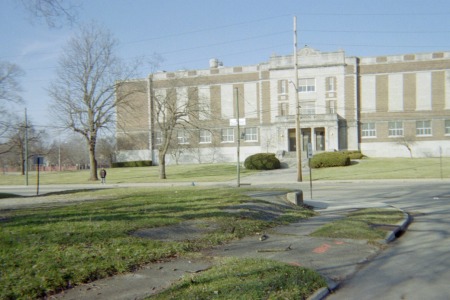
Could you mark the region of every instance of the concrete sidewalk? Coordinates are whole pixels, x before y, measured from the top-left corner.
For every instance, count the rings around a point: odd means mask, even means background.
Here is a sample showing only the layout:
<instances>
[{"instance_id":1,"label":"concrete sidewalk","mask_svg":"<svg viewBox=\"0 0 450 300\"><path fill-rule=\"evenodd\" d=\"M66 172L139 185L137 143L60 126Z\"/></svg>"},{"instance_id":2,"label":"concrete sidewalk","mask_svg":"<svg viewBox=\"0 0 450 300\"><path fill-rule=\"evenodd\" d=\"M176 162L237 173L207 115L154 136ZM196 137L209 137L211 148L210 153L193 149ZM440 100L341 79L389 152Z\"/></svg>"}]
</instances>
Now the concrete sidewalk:
<instances>
[{"instance_id":1,"label":"concrete sidewalk","mask_svg":"<svg viewBox=\"0 0 450 300\"><path fill-rule=\"evenodd\" d=\"M328 207L325 203L304 201L309 205L320 211L320 215L304 221L274 228L264 233L264 239L261 239L261 235L250 236L225 245L204 251L200 256L194 259L180 258L154 264L150 264L133 273L115 276L77 287L52 297L54 299L141 299L159 292L179 280L184 276L203 271L211 267L217 257L237 257L266 258L288 263L293 265L307 267L316 270L327 279L328 287L317 292L312 298L321 299L341 282L354 274L359 267L377 254L381 249L364 241L340 239L312 238L309 234L324 225L345 216L357 207L340 206ZM409 217L405 213L405 219L397 225L395 230L386 235L386 242L396 237L396 231L404 230L409 222Z\"/></svg>"}]
</instances>

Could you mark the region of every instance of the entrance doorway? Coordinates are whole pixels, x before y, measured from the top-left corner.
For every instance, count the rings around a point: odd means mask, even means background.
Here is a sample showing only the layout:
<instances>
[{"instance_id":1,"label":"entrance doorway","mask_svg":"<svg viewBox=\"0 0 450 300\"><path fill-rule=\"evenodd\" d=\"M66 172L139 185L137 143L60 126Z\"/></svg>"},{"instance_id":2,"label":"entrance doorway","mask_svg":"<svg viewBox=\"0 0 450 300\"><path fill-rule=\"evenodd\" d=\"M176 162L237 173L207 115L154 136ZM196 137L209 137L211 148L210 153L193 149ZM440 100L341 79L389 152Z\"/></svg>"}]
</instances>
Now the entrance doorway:
<instances>
[{"instance_id":1,"label":"entrance doorway","mask_svg":"<svg viewBox=\"0 0 450 300\"><path fill-rule=\"evenodd\" d=\"M289 146L288 144L289 152L296 152L296 129L288 129L288 140Z\"/></svg>"},{"instance_id":2,"label":"entrance doorway","mask_svg":"<svg viewBox=\"0 0 450 300\"><path fill-rule=\"evenodd\" d=\"M315 143L316 143L315 147L317 151L324 151L325 149L325 132L324 128L316 128L315 131L315 135L316 139Z\"/></svg>"}]
</instances>

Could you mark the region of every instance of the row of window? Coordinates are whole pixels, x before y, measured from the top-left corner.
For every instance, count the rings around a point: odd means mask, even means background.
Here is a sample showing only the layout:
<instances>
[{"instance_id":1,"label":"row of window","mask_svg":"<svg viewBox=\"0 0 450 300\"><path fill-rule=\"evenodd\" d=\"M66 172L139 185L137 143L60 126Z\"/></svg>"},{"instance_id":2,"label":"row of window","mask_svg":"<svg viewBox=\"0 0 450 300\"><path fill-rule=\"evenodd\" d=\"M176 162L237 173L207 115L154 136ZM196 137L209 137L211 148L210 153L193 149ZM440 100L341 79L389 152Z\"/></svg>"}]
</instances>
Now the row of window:
<instances>
[{"instance_id":1,"label":"row of window","mask_svg":"<svg viewBox=\"0 0 450 300\"><path fill-rule=\"evenodd\" d=\"M241 137L244 141L249 142L258 142L258 128L254 127L245 127L247 128L242 128ZM230 143L235 141L235 128L226 128L220 130L220 136L221 142L226 143ZM182 130L177 130L177 140L178 144L189 144L193 133L192 131ZM198 134L198 142L201 144L205 144L212 143L212 132L208 130L199 130L195 132ZM154 137L154 141L156 145L162 145L162 137L161 132L155 132Z\"/></svg>"},{"instance_id":2,"label":"row of window","mask_svg":"<svg viewBox=\"0 0 450 300\"><path fill-rule=\"evenodd\" d=\"M298 80L298 92L301 93L315 92L316 90L316 82L315 78L303 78ZM332 92L336 91L336 77L326 77L325 80L325 88L326 92ZM279 93L282 94L286 94L288 91L288 87L289 81L287 80L281 80L279 84Z\"/></svg>"},{"instance_id":3,"label":"row of window","mask_svg":"<svg viewBox=\"0 0 450 300\"><path fill-rule=\"evenodd\" d=\"M432 124L431 120L421 120L416 122L416 136L432 136ZM404 127L402 121L389 121L388 124L388 133L389 137L404 137ZM362 123L361 128L361 133L362 137L377 137L375 122L371 122L369 123ZM445 120L445 134L450 136L450 120Z\"/></svg>"}]
</instances>

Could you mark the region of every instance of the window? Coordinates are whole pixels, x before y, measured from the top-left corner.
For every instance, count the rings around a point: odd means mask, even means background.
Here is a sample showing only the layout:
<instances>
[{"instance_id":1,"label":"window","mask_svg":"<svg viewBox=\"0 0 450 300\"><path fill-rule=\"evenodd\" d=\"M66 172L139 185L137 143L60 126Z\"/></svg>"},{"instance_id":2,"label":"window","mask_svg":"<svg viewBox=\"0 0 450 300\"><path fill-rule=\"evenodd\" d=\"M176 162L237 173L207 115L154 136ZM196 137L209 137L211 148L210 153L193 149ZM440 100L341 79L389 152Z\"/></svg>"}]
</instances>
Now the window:
<instances>
[{"instance_id":1,"label":"window","mask_svg":"<svg viewBox=\"0 0 450 300\"><path fill-rule=\"evenodd\" d=\"M311 92L315 92L315 79L313 78L308 78L306 79L299 79L298 88L298 92L303 93Z\"/></svg>"},{"instance_id":2,"label":"window","mask_svg":"<svg viewBox=\"0 0 450 300\"><path fill-rule=\"evenodd\" d=\"M431 121L429 120L425 120L427 121L416 121L416 135L419 136L430 136L432 135L431 128Z\"/></svg>"},{"instance_id":3,"label":"window","mask_svg":"<svg viewBox=\"0 0 450 300\"><path fill-rule=\"evenodd\" d=\"M303 115L314 115L315 113L315 101L311 101L309 102L303 102L299 105L301 105L300 113Z\"/></svg>"},{"instance_id":4,"label":"window","mask_svg":"<svg viewBox=\"0 0 450 300\"><path fill-rule=\"evenodd\" d=\"M336 77L327 77L326 80L326 91L328 92L332 92L336 91Z\"/></svg>"},{"instance_id":5,"label":"window","mask_svg":"<svg viewBox=\"0 0 450 300\"><path fill-rule=\"evenodd\" d=\"M445 120L445 133L446 135L450 135L450 120Z\"/></svg>"},{"instance_id":6,"label":"window","mask_svg":"<svg viewBox=\"0 0 450 300\"><path fill-rule=\"evenodd\" d=\"M327 102L327 109L329 114L335 114L336 112L336 100L330 100L328 101Z\"/></svg>"},{"instance_id":7,"label":"window","mask_svg":"<svg viewBox=\"0 0 450 300\"><path fill-rule=\"evenodd\" d=\"M280 94L284 94L288 93L288 81L286 80L280 80L279 83L279 92Z\"/></svg>"},{"instance_id":8,"label":"window","mask_svg":"<svg viewBox=\"0 0 450 300\"><path fill-rule=\"evenodd\" d=\"M186 131L182 130L178 130L177 133L178 144L187 144L189 143L189 139L188 134Z\"/></svg>"},{"instance_id":9,"label":"window","mask_svg":"<svg viewBox=\"0 0 450 300\"><path fill-rule=\"evenodd\" d=\"M162 143L162 137L161 132L157 131L158 132L154 132L154 141L155 145L161 145Z\"/></svg>"},{"instance_id":10,"label":"window","mask_svg":"<svg viewBox=\"0 0 450 300\"><path fill-rule=\"evenodd\" d=\"M279 106L279 111L280 109L279 114L281 116L287 116L289 112L288 109L288 103L280 103Z\"/></svg>"},{"instance_id":11,"label":"window","mask_svg":"<svg viewBox=\"0 0 450 300\"><path fill-rule=\"evenodd\" d=\"M234 142L234 129L232 128L228 128L226 129L222 129L221 132L221 141L224 142Z\"/></svg>"},{"instance_id":12,"label":"window","mask_svg":"<svg viewBox=\"0 0 450 300\"><path fill-rule=\"evenodd\" d=\"M375 123L362 123L361 127L362 129L362 137L376 137L376 132Z\"/></svg>"},{"instance_id":13,"label":"window","mask_svg":"<svg viewBox=\"0 0 450 300\"><path fill-rule=\"evenodd\" d=\"M258 141L258 131L256 127L253 127L249 128L245 128L244 133L245 131L245 141L251 142L255 142Z\"/></svg>"},{"instance_id":14,"label":"window","mask_svg":"<svg viewBox=\"0 0 450 300\"><path fill-rule=\"evenodd\" d=\"M212 139L212 136L210 131L206 130L200 130L199 137L199 142L202 143L211 143Z\"/></svg>"},{"instance_id":15,"label":"window","mask_svg":"<svg viewBox=\"0 0 450 300\"><path fill-rule=\"evenodd\" d=\"M403 123L400 121L391 121L389 122L388 123L389 131L388 135L392 137L404 136L403 135Z\"/></svg>"}]
</instances>

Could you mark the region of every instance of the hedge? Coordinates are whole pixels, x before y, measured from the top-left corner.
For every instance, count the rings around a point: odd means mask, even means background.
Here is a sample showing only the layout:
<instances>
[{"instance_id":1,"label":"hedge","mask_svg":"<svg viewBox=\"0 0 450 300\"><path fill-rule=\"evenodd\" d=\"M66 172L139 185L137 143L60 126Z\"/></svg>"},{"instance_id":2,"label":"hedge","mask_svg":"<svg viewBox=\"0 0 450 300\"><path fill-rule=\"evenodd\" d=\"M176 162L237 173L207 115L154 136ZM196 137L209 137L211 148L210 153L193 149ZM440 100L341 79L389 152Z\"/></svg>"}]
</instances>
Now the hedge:
<instances>
[{"instance_id":1,"label":"hedge","mask_svg":"<svg viewBox=\"0 0 450 300\"><path fill-rule=\"evenodd\" d=\"M331 167L346 166L350 165L351 160L350 159L349 155L344 153L345 152L322 152L324 153L320 153L313 156L310 163L311 168L322 168Z\"/></svg>"},{"instance_id":2,"label":"hedge","mask_svg":"<svg viewBox=\"0 0 450 300\"><path fill-rule=\"evenodd\" d=\"M265 170L279 169L281 165L280 161L276 157L274 153L257 153L246 158L244 162L244 166L248 169Z\"/></svg>"},{"instance_id":3,"label":"hedge","mask_svg":"<svg viewBox=\"0 0 450 300\"><path fill-rule=\"evenodd\" d=\"M116 162L112 164L112 168L132 167L145 167L152 166L152 161L150 160L144 160L142 161L138 161L120 162Z\"/></svg>"}]
</instances>

